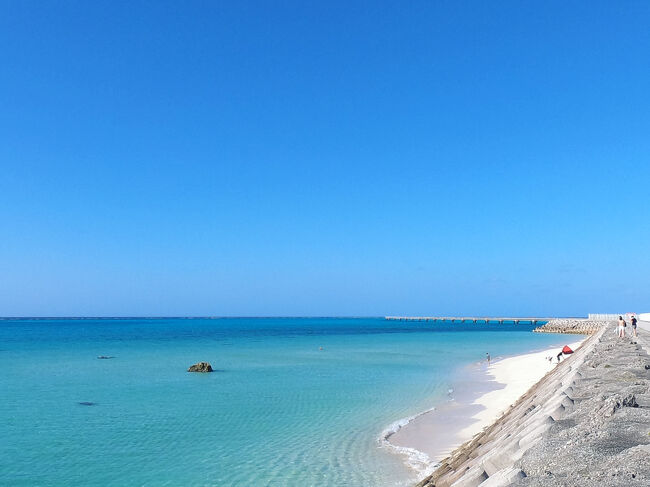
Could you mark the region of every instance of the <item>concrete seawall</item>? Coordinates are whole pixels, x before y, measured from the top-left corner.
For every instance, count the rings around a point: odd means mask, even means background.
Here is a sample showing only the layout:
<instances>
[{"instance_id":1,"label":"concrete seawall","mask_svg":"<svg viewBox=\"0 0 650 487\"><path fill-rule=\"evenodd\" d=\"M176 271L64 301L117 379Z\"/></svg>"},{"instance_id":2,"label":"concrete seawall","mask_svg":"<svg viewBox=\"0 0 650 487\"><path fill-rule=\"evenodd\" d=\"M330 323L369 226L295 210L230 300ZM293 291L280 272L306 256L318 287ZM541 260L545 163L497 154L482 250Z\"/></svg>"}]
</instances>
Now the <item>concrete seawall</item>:
<instances>
[{"instance_id":1,"label":"concrete seawall","mask_svg":"<svg viewBox=\"0 0 650 487\"><path fill-rule=\"evenodd\" d=\"M419 483L419 487L522 486L581 486L650 485L650 369L650 358L645 348L650 342L650 333L640 329L638 339L616 337L614 323L601 324L596 332L572 355L567 358L527 392L497 421L453 452L432 475Z\"/></svg>"}]
</instances>

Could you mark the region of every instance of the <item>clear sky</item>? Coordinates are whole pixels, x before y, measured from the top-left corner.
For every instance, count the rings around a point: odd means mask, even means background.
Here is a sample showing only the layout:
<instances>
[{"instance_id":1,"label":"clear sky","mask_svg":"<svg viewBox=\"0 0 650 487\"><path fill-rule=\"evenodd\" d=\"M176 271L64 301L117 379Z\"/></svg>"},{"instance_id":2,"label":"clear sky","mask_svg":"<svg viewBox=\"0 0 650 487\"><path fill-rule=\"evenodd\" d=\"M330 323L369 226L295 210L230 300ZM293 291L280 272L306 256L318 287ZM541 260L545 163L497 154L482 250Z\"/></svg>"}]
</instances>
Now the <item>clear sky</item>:
<instances>
[{"instance_id":1,"label":"clear sky","mask_svg":"<svg viewBox=\"0 0 650 487\"><path fill-rule=\"evenodd\" d=\"M581 315L591 312L650 311L650 3L646 1L471 2L451 1L340 2L152 1L0 1L0 315L323 315L448 314Z\"/></svg>"}]
</instances>

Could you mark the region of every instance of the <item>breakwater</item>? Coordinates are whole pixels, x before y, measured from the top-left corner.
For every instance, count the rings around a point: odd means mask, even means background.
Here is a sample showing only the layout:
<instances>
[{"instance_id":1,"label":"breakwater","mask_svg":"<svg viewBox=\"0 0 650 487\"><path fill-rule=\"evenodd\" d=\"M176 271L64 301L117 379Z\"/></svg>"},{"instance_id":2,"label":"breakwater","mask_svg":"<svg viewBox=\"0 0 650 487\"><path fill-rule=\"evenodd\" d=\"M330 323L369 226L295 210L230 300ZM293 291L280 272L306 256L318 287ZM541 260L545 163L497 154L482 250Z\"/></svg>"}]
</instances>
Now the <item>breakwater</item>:
<instances>
[{"instance_id":1,"label":"breakwater","mask_svg":"<svg viewBox=\"0 0 650 487\"><path fill-rule=\"evenodd\" d=\"M544 333L580 334L587 335L591 335L597 332L602 328L606 326L611 322L607 321L589 320L580 319L554 319L541 326L534 329L533 332Z\"/></svg>"},{"instance_id":2,"label":"breakwater","mask_svg":"<svg viewBox=\"0 0 650 487\"><path fill-rule=\"evenodd\" d=\"M610 486L649 485L650 481L650 411L650 360L647 351L650 335L646 330L639 330L639 338L617 338L614 323L607 323L599 328L577 351L562 362L518 400L501 418L452 453L433 474L419 483L418 487L523 486Z\"/></svg>"}]
</instances>

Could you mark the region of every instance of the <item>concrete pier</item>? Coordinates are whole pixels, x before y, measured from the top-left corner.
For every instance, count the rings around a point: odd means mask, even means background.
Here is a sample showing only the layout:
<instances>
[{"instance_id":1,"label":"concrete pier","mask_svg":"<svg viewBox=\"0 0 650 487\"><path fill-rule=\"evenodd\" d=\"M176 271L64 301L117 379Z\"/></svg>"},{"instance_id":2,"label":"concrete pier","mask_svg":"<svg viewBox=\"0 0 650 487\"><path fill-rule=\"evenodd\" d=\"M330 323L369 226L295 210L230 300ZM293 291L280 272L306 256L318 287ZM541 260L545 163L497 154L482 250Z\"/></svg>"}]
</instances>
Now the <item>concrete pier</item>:
<instances>
[{"instance_id":1,"label":"concrete pier","mask_svg":"<svg viewBox=\"0 0 650 487\"><path fill-rule=\"evenodd\" d=\"M404 321L413 321L424 322L429 321L433 322L444 321L455 323L466 323L470 322L475 324L480 323L486 324L495 323L531 324L535 325L542 322L547 322L555 318L543 317L478 317L474 316L468 317L452 317L416 316L386 316L385 320Z\"/></svg>"}]
</instances>

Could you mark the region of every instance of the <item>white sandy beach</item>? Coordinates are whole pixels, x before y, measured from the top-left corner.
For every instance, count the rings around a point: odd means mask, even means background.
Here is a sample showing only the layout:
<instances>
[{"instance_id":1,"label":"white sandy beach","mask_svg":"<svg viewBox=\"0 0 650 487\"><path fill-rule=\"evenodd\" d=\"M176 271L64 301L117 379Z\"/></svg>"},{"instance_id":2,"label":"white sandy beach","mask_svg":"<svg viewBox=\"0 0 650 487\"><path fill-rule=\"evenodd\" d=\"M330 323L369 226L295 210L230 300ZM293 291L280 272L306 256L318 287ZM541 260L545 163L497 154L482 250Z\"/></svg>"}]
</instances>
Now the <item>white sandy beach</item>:
<instances>
[{"instance_id":1,"label":"white sandy beach","mask_svg":"<svg viewBox=\"0 0 650 487\"><path fill-rule=\"evenodd\" d=\"M474 436L497 419L529 389L557 365L556 356L561 348L556 346L542 351L514 356L495 361L486 369L490 379L487 383L474 382L479 397L475 395L442 404L434 410L418 416L390 437L388 442L401 449L415 450L423 453L433 462L439 462L456 448ZM574 351L589 337L585 337L566 344ZM552 357L551 363L546 357Z\"/></svg>"},{"instance_id":2,"label":"white sandy beach","mask_svg":"<svg viewBox=\"0 0 650 487\"><path fill-rule=\"evenodd\" d=\"M469 439L484 428L496 420L501 415L548 372L554 368L557 364L556 356L559 351L557 346L543 351L506 358L491 364L487 373L492 376L494 381L505 386L504 388L491 391L478 398L473 404L482 406L481 410L472 417L473 423L459 432L459 444ZM588 337L567 344L574 352ZM547 360L547 357L552 357L552 361Z\"/></svg>"}]
</instances>

